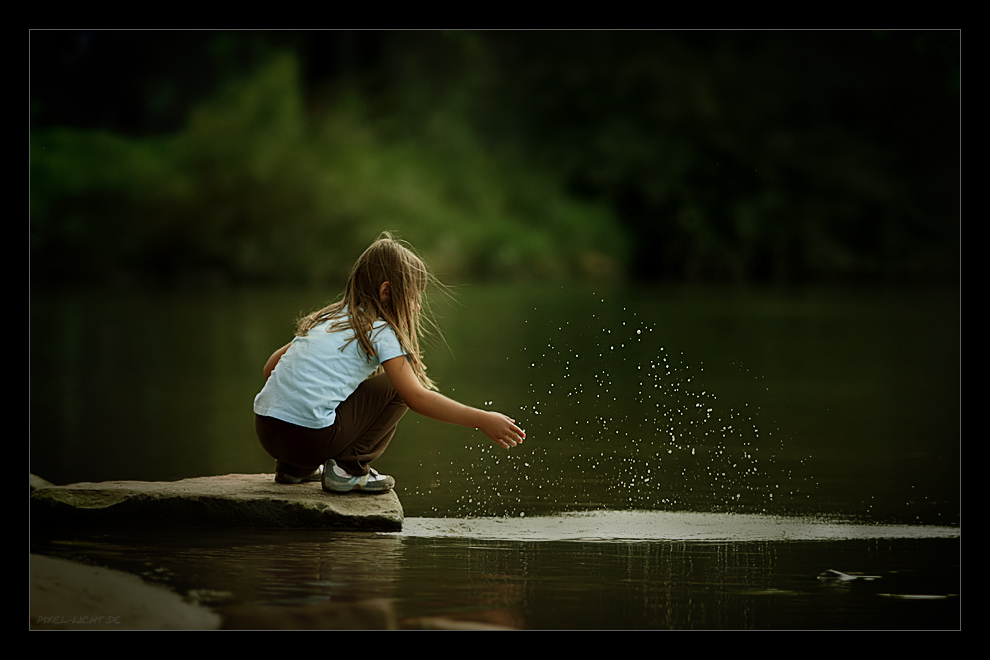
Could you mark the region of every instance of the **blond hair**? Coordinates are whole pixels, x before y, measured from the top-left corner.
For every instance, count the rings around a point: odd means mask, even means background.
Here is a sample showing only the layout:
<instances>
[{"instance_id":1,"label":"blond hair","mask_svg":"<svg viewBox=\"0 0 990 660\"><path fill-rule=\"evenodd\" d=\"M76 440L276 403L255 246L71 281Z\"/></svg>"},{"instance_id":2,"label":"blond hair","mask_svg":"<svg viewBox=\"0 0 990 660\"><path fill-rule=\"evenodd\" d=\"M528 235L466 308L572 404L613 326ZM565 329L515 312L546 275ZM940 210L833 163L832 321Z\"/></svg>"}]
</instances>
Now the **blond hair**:
<instances>
[{"instance_id":1,"label":"blond hair","mask_svg":"<svg viewBox=\"0 0 990 660\"><path fill-rule=\"evenodd\" d=\"M386 231L364 251L353 266L343 293L337 301L298 320L296 335L303 336L319 324L329 321L327 333L350 329L354 333L348 344L356 338L369 360L376 355L372 340L373 324L381 318L391 326L406 353L415 374L426 388L437 389L427 375L420 351L420 339L425 333L421 323L421 303L428 284L435 281L422 261L407 244L395 239ZM388 282L390 293L384 301L381 296L381 285Z\"/></svg>"}]
</instances>

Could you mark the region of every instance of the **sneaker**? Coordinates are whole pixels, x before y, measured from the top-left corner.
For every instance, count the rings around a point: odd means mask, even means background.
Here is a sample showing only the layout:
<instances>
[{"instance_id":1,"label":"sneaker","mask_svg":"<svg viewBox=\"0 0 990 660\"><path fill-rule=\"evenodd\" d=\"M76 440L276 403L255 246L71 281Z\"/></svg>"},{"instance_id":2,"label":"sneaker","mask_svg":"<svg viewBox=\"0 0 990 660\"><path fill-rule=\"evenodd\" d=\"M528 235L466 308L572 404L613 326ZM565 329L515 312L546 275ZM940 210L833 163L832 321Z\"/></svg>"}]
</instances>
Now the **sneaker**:
<instances>
[{"instance_id":1,"label":"sneaker","mask_svg":"<svg viewBox=\"0 0 990 660\"><path fill-rule=\"evenodd\" d=\"M323 473L324 466L320 466L312 473L308 476L304 477L297 477L289 474L283 471L281 461L276 460L275 469L275 482L283 484L298 484L306 482L320 481Z\"/></svg>"},{"instance_id":2,"label":"sneaker","mask_svg":"<svg viewBox=\"0 0 990 660\"><path fill-rule=\"evenodd\" d=\"M323 471L322 486L325 491L332 492L347 492L358 490L369 493L381 493L390 491L394 486L394 479L387 475L381 475L372 468L367 475L357 476L340 476L333 469L336 464L331 458L325 465Z\"/></svg>"}]
</instances>

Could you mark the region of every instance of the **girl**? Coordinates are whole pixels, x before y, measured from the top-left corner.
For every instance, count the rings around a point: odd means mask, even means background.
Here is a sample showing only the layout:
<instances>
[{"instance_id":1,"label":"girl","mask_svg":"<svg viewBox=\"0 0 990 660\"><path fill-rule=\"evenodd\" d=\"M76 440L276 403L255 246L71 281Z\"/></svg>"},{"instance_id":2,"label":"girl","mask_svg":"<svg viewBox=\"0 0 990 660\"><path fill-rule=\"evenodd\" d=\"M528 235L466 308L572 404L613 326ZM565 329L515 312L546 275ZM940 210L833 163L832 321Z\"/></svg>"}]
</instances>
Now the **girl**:
<instances>
[{"instance_id":1,"label":"girl","mask_svg":"<svg viewBox=\"0 0 990 660\"><path fill-rule=\"evenodd\" d=\"M263 448L275 459L275 481L282 483L322 480L324 490L335 492L351 491L386 492L395 485L392 477L379 474L369 466L385 450L407 408L436 420L478 429L505 449L523 442L525 434L512 419L500 413L467 407L438 393L420 357L420 301L430 277L422 261L410 249L385 233L362 254L351 271L344 293L338 301L300 319L294 339L273 354L264 367L265 385L254 400L256 431Z\"/></svg>"}]
</instances>

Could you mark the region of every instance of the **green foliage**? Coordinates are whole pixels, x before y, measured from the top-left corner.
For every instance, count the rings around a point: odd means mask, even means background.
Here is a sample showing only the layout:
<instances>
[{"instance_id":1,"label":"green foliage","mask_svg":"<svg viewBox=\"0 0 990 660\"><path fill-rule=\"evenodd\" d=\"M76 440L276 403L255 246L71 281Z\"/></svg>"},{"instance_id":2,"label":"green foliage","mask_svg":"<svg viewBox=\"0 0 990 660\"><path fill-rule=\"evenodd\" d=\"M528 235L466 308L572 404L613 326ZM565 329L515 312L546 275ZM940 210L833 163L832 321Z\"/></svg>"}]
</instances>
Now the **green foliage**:
<instances>
[{"instance_id":1,"label":"green foliage","mask_svg":"<svg viewBox=\"0 0 990 660\"><path fill-rule=\"evenodd\" d=\"M442 274L452 278L518 278L585 275L613 276L621 269L625 238L607 210L568 199L554 182L524 174L487 156L457 115L432 119L440 127L426 138L411 132L386 137L355 99L342 94L332 109L317 117L309 117L303 100L296 57L283 53L271 59L251 77L230 82L213 97L192 110L186 130L166 138L127 138L101 132L61 129L35 130L31 145L32 238L36 261L71 250L74 271L104 271L112 267L170 279L191 272L238 280L288 281L321 284L343 277L359 251L382 230L391 229L417 246Z\"/></svg>"},{"instance_id":2,"label":"green foliage","mask_svg":"<svg viewBox=\"0 0 990 660\"><path fill-rule=\"evenodd\" d=\"M958 267L958 34L951 32L401 32L216 33L203 68L230 80L206 99L189 104L183 129L161 137L125 137L107 131L38 127L31 134L32 277L108 277L132 272L171 280L192 273L231 280L324 283L341 278L358 252L384 228L409 239L448 280L635 276L647 279L769 280L955 278ZM172 33L160 47L174 49L180 40ZM183 62L204 59L198 51Z\"/></svg>"},{"instance_id":3,"label":"green foliage","mask_svg":"<svg viewBox=\"0 0 990 660\"><path fill-rule=\"evenodd\" d=\"M953 52L954 33L898 33L879 37L867 32L830 33L752 32L731 33L605 32L589 34L568 32L497 35L515 84L503 87L526 95L502 106L525 110L516 116L514 130L538 148L540 162L554 167L582 198L599 200L614 208L637 239L633 270L649 277L794 280L809 277L885 276L956 271L958 153L954 148L959 96L944 82L952 70L941 63L942 56ZM937 57L923 57L915 46L919 39L941 46Z\"/></svg>"}]
</instances>

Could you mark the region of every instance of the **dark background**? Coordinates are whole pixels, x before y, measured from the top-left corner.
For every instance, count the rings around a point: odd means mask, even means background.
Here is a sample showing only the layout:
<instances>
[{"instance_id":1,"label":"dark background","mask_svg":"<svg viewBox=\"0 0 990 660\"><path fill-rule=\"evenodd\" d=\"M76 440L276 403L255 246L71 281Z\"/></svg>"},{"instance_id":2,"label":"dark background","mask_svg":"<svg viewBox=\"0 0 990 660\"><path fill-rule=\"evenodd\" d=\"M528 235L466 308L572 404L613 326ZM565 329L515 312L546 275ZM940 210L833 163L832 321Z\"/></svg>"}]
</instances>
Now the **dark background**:
<instances>
[{"instance_id":1,"label":"dark background","mask_svg":"<svg viewBox=\"0 0 990 660\"><path fill-rule=\"evenodd\" d=\"M960 32L924 31L30 31L31 223L32 280L38 284L145 281L166 284L193 282L324 282L382 229L396 230L455 279L631 278L648 282L697 281L890 283L955 282L959 267L960 109Z\"/></svg>"}]
</instances>

